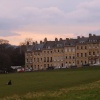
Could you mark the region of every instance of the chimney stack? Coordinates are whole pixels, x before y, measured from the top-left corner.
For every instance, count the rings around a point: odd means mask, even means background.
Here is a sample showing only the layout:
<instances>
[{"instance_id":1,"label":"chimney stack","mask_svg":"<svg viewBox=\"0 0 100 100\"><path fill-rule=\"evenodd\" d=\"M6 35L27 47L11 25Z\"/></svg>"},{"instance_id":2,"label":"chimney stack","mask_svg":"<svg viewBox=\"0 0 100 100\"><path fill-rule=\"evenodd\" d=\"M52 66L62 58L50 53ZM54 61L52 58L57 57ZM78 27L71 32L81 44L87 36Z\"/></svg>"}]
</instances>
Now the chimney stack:
<instances>
[{"instance_id":1,"label":"chimney stack","mask_svg":"<svg viewBox=\"0 0 100 100\"><path fill-rule=\"evenodd\" d=\"M27 40L27 45L29 45L29 42Z\"/></svg>"},{"instance_id":2,"label":"chimney stack","mask_svg":"<svg viewBox=\"0 0 100 100\"><path fill-rule=\"evenodd\" d=\"M58 38L55 38L55 41L58 41Z\"/></svg>"},{"instance_id":3,"label":"chimney stack","mask_svg":"<svg viewBox=\"0 0 100 100\"><path fill-rule=\"evenodd\" d=\"M81 37L84 38L84 36Z\"/></svg>"},{"instance_id":4,"label":"chimney stack","mask_svg":"<svg viewBox=\"0 0 100 100\"><path fill-rule=\"evenodd\" d=\"M80 39L80 36L77 36L77 39Z\"/></svg>"},{"instance_id":5,"label":"chimney stack","mask_svg":"<svg viewBox=\"0 0 100 100\"><path fill-rule=\"evenodd\" d=\"M66 40L69 40L69 38L66 38Z\"/></svg>"},{"instance_id":6,"label":"chimney stack","mask_svg":"<svg viewBox=\"0 0 100 100\"><path fill-rule=\"evenodd\" d=\"M62 41L62 38L60 38L59 41Z\"/></svg>"},{"instance_id":7,"label":"chimney stack","mask_svg":"<svg viewBox=\"0 0 100 100\"><path fill-rule=\"evenodd\" d=\"M36 44L38 44L37 40L35 43Z\"/></svg>"},{"instance_id":8,"label":"chimney stack","mask_svg":"<svg viewBox=\"0 0 100 100\"><path fill-rule=\"evenodd\" d=\"M44 38L44 43L46 43L47 42L47 38Z\"/></svg>"},{"instance_id":9,"label":"chimney stack","mask_svg":"<svg viewBox=\"0 0 100 100\"><path fill-rule=\"evenodd\" d=\"M35 42L33 42L33 45L35 45Z\"/></svg>"},{"instance_id":10,"label":"chimney stack","mask_svg":"<svg viewBox=\"0 0 100 100\"><path fill-rule=\"evenodd\" d=\"M93 34L89 33L89 37L93 36L91 35Z\"/></svg>"},{"instance_id":11,"label":"chimney stack","mask_svg":"<svg viewBox=\"0 0 100 100\"><path fill-rule=\"evenodd\" d=\"M93 36L96 36L94 33Z\"/></svg>"},{"instance_id":12,"label":"chimney stack","mask_svg":"<svg viewBox=\"0 0 100 100\"><path fill-rule=\"evenodd\" d=\"M43 43L41 39L40 44L42 44Z\"/></svg>"}]
</instances>

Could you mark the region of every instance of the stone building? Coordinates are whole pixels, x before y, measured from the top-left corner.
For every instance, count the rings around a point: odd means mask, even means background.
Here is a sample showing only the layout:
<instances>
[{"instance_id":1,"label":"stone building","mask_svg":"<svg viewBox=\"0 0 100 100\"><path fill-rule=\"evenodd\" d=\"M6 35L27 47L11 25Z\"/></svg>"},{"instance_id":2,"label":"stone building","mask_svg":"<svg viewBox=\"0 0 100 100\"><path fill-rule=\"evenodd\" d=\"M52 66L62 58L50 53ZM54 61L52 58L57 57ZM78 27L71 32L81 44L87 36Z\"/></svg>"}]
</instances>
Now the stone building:
<instances>
[{"instance_id":1,"label":"stone building","mask_svg":"<svg viewBox=\"0 0 100 100\"><path fill-rule=\"evenodd\" d=\"M96 36L95 34L89 34L89 36L87 37L81 36L83 37L77 36L77 39L72 39L67 38L64 40L61 38L58 40L56 37L54 41L48 41L46 37L43 42L41 40L40 43L34 42L33 41L33 45L27 45L27 50L25 54L25 67L26 69L37 70L44 70L51 67L58 68L65 68L76 67L80 67L89 65L98 64L100 63L100 36Z\"/></svg>"}]
</instances>

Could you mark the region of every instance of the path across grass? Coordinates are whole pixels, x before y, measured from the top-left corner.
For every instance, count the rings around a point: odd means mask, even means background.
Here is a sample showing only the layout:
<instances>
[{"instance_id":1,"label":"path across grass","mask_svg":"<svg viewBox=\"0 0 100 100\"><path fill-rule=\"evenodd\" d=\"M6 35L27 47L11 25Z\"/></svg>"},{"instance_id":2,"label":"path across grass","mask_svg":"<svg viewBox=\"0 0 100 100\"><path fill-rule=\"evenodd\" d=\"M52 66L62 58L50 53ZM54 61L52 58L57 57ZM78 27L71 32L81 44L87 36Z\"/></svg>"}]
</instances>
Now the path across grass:
<instances>
[{"instance_id":1,"label":"path across grass","mask_svg":"<svg viewBox=\"0 0 100 100\"><path fill-rule=\"evenodd\" d=\"M100 98L100 85L100 67L93 67L91 68L85 68L73 69L59 70L40 72L20 73L6 74L0 74L0 98L6 98L5 100L17 100L16 98L21 98L19 99L18 100L31 100L35 99L36 100L66 100L66 98L69 100L90 100L88 99L85 98L91 98L93 100L92 98L96 97L94 98L98 97L95 100L99 100ZM11 86L5 85L6 82L11 79L12 80L12 84ZM9 98L7 99L7 97L11 97L14 99ZM81 98L82 96L83 98L83 99ZM0 99L2 100L4 99Z\"/></svg>"}]
</instances>

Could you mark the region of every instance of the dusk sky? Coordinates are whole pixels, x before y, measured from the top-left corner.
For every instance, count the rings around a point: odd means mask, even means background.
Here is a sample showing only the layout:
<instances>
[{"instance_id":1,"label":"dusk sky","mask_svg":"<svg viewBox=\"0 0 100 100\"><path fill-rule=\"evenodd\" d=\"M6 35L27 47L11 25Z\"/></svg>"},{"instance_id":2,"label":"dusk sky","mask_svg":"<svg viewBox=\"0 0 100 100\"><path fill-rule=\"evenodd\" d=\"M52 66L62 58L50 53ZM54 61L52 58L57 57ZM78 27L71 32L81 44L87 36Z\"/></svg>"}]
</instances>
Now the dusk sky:
<instances>
[{"instance_id":1,"label":"dusk sky","mask_svg":"<svg viewBox=\"0 0 100 100\"><path fill-rule=\"evenodd\" d=\"M64 39L69 37L70 38L77 38L77 36L88 36L89 33L100 35L100 0L0 0L0 39L4 39L9 40L10 45L11 44L18 45L22 42L27 38L32 38L34 42L35 41L37 40L38 41L43 40L46 36L48 39L49 40L53 40L56 38L54 37L60 38L60 37Z\"/></svg>"}]
</instances>

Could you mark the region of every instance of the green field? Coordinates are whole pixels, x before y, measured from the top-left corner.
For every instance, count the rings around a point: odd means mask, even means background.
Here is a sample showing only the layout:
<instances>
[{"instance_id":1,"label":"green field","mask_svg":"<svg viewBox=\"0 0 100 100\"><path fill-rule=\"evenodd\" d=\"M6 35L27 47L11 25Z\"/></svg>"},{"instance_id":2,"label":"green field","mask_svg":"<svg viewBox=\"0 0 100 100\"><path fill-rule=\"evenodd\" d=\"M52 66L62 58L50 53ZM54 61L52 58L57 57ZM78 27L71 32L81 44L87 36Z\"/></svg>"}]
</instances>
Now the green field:
<instances>
[{"instance_id":1,"label":"green field","mask_svg":"<svg viewBox=\"0 0 100 100\"><path fill-rule=\"evenodd\" d=\"M50 99L55 100L100 100L100 67L89 67L91 68L86 68L70 69L56 70L40 72L30 72L20 73L4 74L0 74L0 100L52 100ZM8 80L9 82L10 78L12 80L12 84L11 86L5 85Z\"/></svg>"}]
</instances>

